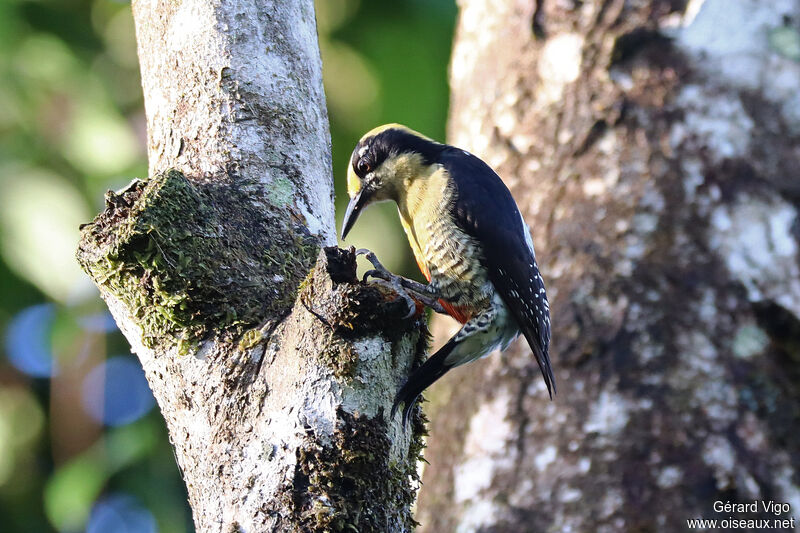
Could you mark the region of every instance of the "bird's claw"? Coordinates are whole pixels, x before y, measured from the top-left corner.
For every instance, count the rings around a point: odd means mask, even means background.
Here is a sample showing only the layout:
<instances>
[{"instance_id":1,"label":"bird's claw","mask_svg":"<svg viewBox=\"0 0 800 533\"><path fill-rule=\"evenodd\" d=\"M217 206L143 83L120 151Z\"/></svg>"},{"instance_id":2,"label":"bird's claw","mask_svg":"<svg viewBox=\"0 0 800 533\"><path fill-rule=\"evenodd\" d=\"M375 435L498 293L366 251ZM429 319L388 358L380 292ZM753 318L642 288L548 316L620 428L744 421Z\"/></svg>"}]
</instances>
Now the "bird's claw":
<instances>
[{"instance_id":1,"label":"bird's claw","mask_svg":"<svg viewBox=\"0 0 800 533\"><path fill-rule=\"evenodd\" d=\"M374 278L389 282L391 281L390 276L386 272L374 269L365 272L362 278L362 282L366 282L370 278Z\"/></svg>"},{"instance_id":2,"label":"bird's claw","mask_svg":"<svg viewBox=\"0 0 800 533\"><path fill-rule=\"evenodd\" d=\"M446 314L446 312L438 300L439 294L437 290L431 285L427 285L395 275L383 266L372 251L363 248L356 251L356 255L363 255L372 264L374 268L366 272L362 278L362 282L366 282L368 278L375 278L375 281L382 281L384 285L390 287L408 302L414 302L413 306L408 306L411 310L406 318L412 316L416 309L416 303L409 293L410 291L420 303L428 307L441 314Z\"/></svg>"},{"instance_id":3,"label":"bird's claw","mask_svg":"<svg viewBox=\"0 0 800 533\"><path fill-rule=\"evenodd\" d=\"M376 277L375 282L389 288L397 294L397 297L392 301L396 301L401 298L404 300L409 310L407 314L402 318L405 320L412 317L416 311L416 303L413 299L400 285L384 279L380 277Z\"/></svg>"},{"instance_id":4,"label":"bird's claw","mask_svg":"<svg viewBox=\"0 0 800 533\"><path fill-rule=\"evenodd\" d=\"M361 256L362 255L366 256L369 261L374 263L373 261L377 262L377 258L374 253L370 250L365 248L360 248L355 251L355 255L357 256Z\"/></svg>"},{"instance_id":5,"label":"bird's claw","mask_svg":"<svg viewBox=\"0 0 800 533\"><path fill-rule=\"evenodd\" d=\"M374 269L368 272L377 272L382 274L384 279L387 277L393 276L380 262L374 252L367 249L362 248L355 251L356 256L362 255L373 265Z\"/></svg>"}]
</instances>

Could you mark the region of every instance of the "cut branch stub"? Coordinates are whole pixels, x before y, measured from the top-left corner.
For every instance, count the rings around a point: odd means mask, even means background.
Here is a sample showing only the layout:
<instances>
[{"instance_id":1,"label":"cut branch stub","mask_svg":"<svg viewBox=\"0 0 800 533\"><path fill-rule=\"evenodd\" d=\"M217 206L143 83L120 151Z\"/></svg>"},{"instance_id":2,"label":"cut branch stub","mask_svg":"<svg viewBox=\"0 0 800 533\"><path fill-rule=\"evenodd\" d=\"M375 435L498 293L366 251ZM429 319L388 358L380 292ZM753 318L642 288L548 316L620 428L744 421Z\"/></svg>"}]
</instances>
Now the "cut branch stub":
<instances>
[{"instance_id":1,"label":"cut branch stub","mask_svg":"<svg viewBox=\"0 0 800 533\"><path fill-rule=\"evenodd\" d=\"M301 224L284 224L286 232L277 232L269 210L253 202L248 195L227 183L193 184L179 171L169 171L146 182L137 180L119 193L109 192L106 197L106 209L82 229L78 260L84 269L100 287L104 287L124 303L142 328L142 338L144 346L179 343L184 349L215 330L229 335L254 326L266 316L285 314L293 305L297 286L312 266L319 245Z\"/></svg>"},{"instance_id":2,"label":"cut branch stub","mask_svg":"<svg viewBox=\"0 0 800 533\"><path fill-rule=\"evenodd\" d=\"M317 267L314 271L324 270L324 276L313 276L301 285L300 301L338 335L350 339L377 334L381 334L390 339L395 339L413 329L417 321L411 318L403 319L409 312L405 301L389 288L382 285L367 283L359 283L356 277L356 258L353 249L345 250L334 247L325 247L320 253ZM312 309L308 306L312 299L316 307Z\"/></svg>"}]
</instances>

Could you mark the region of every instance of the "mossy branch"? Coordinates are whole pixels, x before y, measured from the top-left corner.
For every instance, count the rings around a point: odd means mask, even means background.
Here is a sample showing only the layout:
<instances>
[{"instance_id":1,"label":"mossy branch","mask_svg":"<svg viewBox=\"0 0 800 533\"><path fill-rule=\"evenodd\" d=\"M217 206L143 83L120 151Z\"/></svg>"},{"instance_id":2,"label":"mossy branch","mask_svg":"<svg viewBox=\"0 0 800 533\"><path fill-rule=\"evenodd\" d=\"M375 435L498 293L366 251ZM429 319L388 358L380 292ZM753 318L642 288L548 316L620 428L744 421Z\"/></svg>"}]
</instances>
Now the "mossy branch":
<instances>
[{"instance_id":1,"label":"mossy branch","mask_svg":"<svg viewBox=\"0 0 800 533\"><path fill-rule=\"evenodd\" d=\"M120 192L109 192L106 197L106 209L82 229L78 257L81 266L101 288L109 291L125 304L142 328L143 342L148 347L178 344L184 349L211 333L234 336L270 317L286 313L293 305L298 286L313 264L320 246L301 224L285 224L286 232L276 231L275 217L261 205L255 205L249 196L230 184L192 184L181 172L170 170L148 181L136 180Z\"/></svg>"}]
</instances>

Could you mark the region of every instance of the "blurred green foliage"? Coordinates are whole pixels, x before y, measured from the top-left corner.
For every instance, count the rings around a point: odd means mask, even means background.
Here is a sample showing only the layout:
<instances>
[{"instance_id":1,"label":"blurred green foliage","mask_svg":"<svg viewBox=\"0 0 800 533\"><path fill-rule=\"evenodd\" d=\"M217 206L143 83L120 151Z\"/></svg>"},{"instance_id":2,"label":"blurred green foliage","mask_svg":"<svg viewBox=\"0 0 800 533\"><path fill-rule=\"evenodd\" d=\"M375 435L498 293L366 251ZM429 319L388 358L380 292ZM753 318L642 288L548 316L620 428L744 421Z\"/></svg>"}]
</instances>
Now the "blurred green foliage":
<instances>
[{"instance_id":1,"label":"blurred green foliage","mask_svg":"<svg viewBox=\"0 0 800 533\"><path fill-rule=\"evenodd\" d=\"M160 414L155 409L132 423L93 419L87 407L87 375L116 353L130 357L126 342L110 322L98 294L73 261L79 226L102 208L104 192L146 174L145 123L130 4L108 0L3 0L0 4L0 333L0 526L2 532L103 531L110 515L128 516L129 531L175 533L192 530L186 496ZM395 2L317 0L318 23L331 128L339 223L347 201L343 174L353 146L365 131L384 122L399 122L443 140L447 110L447 67L456 13L452 0L406 0ZM368 210L345 243L374 249L390 269L408 274L415 271L393 206L381 205ZM109 412L120 408L111 397L104 405ZM110 502L112 512L103 512L102 502Z\"/></svg>"},{"instance_id":2,"label":"blurred green foliage","mask_svg":"<svg viewBox=\"0 0 800 533\"><path fill-rule=\"evenodd\" d=\"M447 68L455 23L456 7L452 1L359 2L351 0L318 1L318 19L326 94L330 116L337 205L337 228L341 228L341 222L347 202L345 172L353 147L366 131L383 123L400 122L435 139L444 140L448 105ZM408 247L394 205L386 203L372 207L363 214L349 235L346 243L373 250L390 270L421 279ZM325 16L329 10L338 14L352 12L353 16Z\"/></svg>"}]
</instances>

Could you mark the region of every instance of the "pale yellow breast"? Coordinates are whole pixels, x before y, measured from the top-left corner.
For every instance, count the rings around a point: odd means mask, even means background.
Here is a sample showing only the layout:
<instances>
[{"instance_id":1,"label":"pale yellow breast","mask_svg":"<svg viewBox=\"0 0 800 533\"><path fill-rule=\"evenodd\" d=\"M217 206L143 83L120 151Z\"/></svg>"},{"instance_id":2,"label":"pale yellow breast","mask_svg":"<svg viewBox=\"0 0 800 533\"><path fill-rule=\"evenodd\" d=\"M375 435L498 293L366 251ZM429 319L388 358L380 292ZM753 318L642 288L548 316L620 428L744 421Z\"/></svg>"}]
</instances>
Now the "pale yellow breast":
<instances>
[{"instance_id":1,"label":"pale yellow breast","mask_svg":"<svg viewBox=\"0 0 800 533\"><path fill-rule=\"evenodd\" d=\"M478 252L474 243L454 222L450 213L453 196L445 171L440 169L426 177L413 179L405 184L405 195L397 201L402 223L410 244L418 263L430 273L431 280L441 287L444 293L461 294L466 293L483 292L483 285L486 279L483 270L474 268L479 263Z\"/></svg>"},{"instance_id":2,"label":"pale yellow breast","mask_svg":"<svg viewBox=\"0 0 800 533\"><path fill-rule=\"evenodd\" d=\"M416 177L406 180L403 190L405 194L398 199L398 209L403 227L418 263L430 268L431 254L431 248L435 244L437 229L441 229L441 221L450 215L445 211L451 200L451 193L448 187L447 178L443 171L439 170L426 177Z\"/></svg>"}]
</instances>

